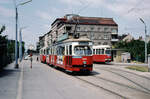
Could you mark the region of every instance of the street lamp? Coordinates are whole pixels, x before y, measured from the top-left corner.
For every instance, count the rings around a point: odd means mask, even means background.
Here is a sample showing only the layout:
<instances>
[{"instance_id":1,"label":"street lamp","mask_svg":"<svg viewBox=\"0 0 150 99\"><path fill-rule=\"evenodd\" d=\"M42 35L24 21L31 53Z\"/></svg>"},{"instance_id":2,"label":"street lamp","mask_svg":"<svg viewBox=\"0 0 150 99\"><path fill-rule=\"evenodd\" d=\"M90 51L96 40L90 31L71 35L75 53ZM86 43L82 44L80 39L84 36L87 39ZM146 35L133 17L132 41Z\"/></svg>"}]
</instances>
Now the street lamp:
<instances>
[{"instance_id":1,"label":"street lamp","mask_svg":"<svg viewBox=\"0 0 150 99\"><path fill-rule=\"evenodd\" d=\"M15 45L15 68L19 68L18 63L18 48L17 50L18 43L17 45L18 38L17 33L18 35L18 6L20 6L28 3L32 1L32 0L27 1L22 3L20 3L16 5L16 0L12 0L14 1L15 10L16 16L15 18L16 22L16 32Z\"/></svg>"},{"instance_id":2,"label":"street lamp","mask_svg":"<svg viewBox=\"0 0 150 99\"><path fill-rule=\"evenodd\" d=\"M20 27L19 36L19 57L21 63L22 57L22 30L26 28L27 27L22 27L21 29Z\"/></svg>"},{"instance_id":3,"label":"street lamp","mask_svg":"<svg viewBox=\"0 0 150 99\"><path fill-rule=\"evenodd\" d=\"M142 18L140 18L140 21L144 24L145 28L145 63L147 63L147 38L146 40L147 34L147 29L146 24Z\"/></svg>"}]
</instances>

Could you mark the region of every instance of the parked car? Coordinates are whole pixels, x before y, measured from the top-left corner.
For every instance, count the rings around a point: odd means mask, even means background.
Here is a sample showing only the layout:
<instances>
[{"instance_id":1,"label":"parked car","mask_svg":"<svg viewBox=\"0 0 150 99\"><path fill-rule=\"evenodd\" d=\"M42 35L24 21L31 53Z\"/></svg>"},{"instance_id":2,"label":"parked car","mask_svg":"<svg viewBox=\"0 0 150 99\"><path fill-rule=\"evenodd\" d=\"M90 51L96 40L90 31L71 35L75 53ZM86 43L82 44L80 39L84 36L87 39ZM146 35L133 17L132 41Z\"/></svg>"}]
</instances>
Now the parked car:
<instances>
[{"instance_id":1,"label":"parked car","mask_svg":"<svg viewBox=\"0 0 150 99\"><path fill-rule=\"evenodd\" d=\"M30 55L28 55L24 57L24 60L29 60L30 59Z\"/></svg>"}]
</instances>

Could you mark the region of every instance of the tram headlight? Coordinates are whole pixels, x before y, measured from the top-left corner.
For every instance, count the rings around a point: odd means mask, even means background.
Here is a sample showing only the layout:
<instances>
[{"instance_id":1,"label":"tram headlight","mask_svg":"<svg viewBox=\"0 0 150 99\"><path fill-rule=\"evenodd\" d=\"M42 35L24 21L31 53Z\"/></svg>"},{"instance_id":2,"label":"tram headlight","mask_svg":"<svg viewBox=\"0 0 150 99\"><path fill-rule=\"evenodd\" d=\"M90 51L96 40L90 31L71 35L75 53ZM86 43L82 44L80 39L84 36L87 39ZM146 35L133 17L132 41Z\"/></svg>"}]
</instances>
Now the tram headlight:
<instances>
[{"instance_id":1,"label":"tram headlight","mask_svg":"<svg viewBox=\"0 0 150 99\"><path fill-rule=\"evenodd\" d=\"M83 61L83 64L86 64L86 61Z\"/></svg>"},{"instance_id":2,"label":"tram headlight","mask_svg":"<svg viewBox=\"0 0 150 99\"><path fill-rule=\"evenodd\" d=\"M86 63L88 62L84 61L83 62L83 66L86 67Z\"/></svg>"}]
</instances>

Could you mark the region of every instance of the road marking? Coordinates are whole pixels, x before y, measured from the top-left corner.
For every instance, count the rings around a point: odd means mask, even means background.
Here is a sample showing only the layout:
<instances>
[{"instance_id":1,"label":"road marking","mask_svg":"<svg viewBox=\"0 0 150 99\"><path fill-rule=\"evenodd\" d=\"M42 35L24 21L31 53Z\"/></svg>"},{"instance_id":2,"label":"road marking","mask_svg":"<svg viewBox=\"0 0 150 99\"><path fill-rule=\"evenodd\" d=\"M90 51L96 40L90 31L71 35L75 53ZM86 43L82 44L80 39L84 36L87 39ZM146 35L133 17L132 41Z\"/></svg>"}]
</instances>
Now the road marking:
<instances>
[{"instance_id":1,"label":"road marking","mask_svg":"<svg viewBox=\"0 0 150 99\"><path fill-rule=\"evenodd\" d=\"M22 93L23 81L23 65L20 65L21 69L21 73L19 79L18 86L17 95L16 99L22 99Z\"/></svg>"}]
</instances>

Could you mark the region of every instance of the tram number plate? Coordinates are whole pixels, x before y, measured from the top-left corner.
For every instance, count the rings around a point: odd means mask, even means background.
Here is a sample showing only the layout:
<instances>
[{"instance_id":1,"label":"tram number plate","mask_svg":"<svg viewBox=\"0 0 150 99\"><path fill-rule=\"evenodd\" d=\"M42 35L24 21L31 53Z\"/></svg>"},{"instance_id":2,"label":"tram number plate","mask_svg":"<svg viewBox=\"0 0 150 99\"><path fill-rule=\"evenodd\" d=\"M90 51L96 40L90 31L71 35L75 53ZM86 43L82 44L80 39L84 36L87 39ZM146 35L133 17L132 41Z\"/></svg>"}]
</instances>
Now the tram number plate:
<instances>
[{"instance_id":1,"label":"tram number plate","mask_svg":"<svg viewBox=\"0 0 150 99\"><path fill-rule=\"evenodd\" d=\"M83 58L82 60L87 60L87 58Z\"/></svg>"}]
</instances>

